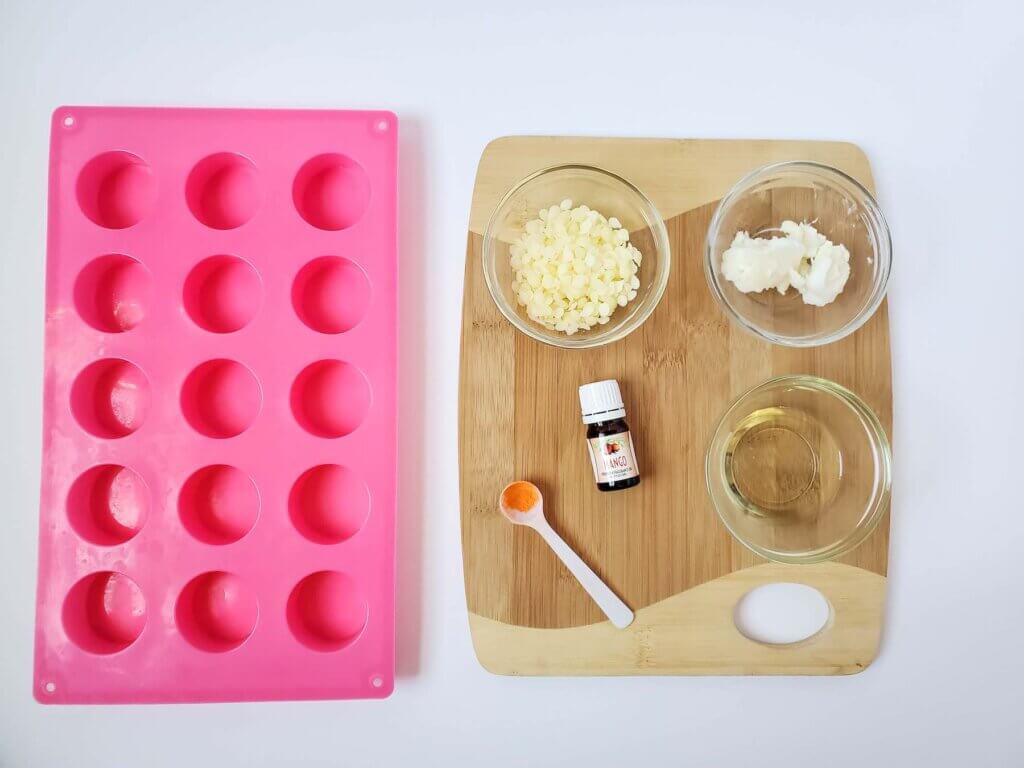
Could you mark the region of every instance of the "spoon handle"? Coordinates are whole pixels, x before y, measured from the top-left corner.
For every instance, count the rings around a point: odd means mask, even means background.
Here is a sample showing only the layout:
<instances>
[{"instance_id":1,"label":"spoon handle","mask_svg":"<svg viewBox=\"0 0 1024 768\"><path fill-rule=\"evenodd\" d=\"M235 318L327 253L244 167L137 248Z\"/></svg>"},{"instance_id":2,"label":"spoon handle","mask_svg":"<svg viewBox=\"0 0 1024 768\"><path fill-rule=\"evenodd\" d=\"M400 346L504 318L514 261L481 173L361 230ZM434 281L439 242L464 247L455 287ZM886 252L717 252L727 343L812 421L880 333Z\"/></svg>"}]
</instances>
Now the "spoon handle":
<instances>
[{"instance_id":1,"label":"spoon handle","mask_svg":"<svg viewBox=\"0 0 1024 768\"><path fill-rule=\"evenodd\" d=\"M633 612L597 575L557 533L547 522L543 521L535 526L537 530L555 553L617 628L621 629L630 625L634 618Z\"/></svg>"}]
</instances>

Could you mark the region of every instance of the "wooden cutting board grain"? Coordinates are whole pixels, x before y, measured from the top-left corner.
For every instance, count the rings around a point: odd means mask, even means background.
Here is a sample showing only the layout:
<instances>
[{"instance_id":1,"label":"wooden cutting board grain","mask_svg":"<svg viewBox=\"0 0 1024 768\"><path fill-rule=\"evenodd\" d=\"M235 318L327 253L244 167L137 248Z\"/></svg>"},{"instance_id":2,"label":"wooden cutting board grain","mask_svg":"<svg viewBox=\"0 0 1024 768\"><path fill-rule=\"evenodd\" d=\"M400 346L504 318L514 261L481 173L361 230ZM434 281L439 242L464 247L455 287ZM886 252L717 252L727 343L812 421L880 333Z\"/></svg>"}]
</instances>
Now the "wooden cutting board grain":
<instances>
[{"instance_id":1,"label":"wooden cutting board grain","mask_svg":"<svg viewBox=\"0 0 1024 768\"><path fill-rule=\"evenodd\" d=\"M716 203L736 180L759 165L784 160L814 160L836 166L873 189L870 166L860 149L848 143L535 137L507 137L488 144L480 161L470 215L463 310L459 416L462 535L467 603L476 654L486 669L505 674L843 674L865 669L877 652L883 616L889 525L888 513L866 543L836 562L810 566L769 565L733 540L716 517L704 487L704 453L717 420L737 395L773 376L798 372L829 378L857 392L878 415L891 439L891 371L886 304L855 335L825 347L800 350L768 345L729 323L709 292L701 266L704 236ZM534 342L505 321L486 290L481 267L482 231L499 198L520 179L536 170L561 163L591 163L624 176L651 197L667 223L673 259L669 285L659 307L642 327L618 343L591 350L563 350ZM579 384L604 378L619 379L642 470L642 484L632 491L603 494L596 490L586 450L576 391ZM832 618L817 636L790 646L765 645L742 636L732 622L736 602L754 586L779 581L806 583L819 589L831 602ZM501 487L519 477L540 485L551 524L638 614L627 630L615 630L534 531L509 525L496 510Z\"/></svg>"}]
</instances>

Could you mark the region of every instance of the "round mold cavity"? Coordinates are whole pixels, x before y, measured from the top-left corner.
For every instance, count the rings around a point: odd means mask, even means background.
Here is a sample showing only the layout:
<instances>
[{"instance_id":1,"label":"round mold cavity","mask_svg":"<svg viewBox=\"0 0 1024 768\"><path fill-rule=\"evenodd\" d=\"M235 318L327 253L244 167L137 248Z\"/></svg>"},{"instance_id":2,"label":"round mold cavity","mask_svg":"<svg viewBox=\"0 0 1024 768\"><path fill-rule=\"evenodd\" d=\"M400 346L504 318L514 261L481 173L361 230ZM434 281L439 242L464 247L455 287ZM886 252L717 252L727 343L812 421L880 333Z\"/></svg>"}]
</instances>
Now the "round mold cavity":
<instances>
[{"instance_id":1,"label":"round mold cavity","mask_svg":"<svg viewBox=\"0 0 1024 768\"><path fill-rule=\"evenodd\" d=\"M351 538L360 530L369 515L370 503L369 492L365 484L354 471L338 465L326 464L311 468L301 475L292 488L289 499L289 512L292 522L302 535L315 542L323 544L336 544Z\"/></svg>"},{"instance_id":2,"label":"round mold cavity","mask_svg":"<svg viewBox=\"0 0 1024 768\"><path fill-rule=\"evenodd\" d=\"M368 206L371 190L369 178L364 169L355 161L345 155L330 153L316 156L305 163L298 172L293 185L293 201L300 215L310 224L318 229L335 231L349 228L361 218Z\"/></svg>"},{"instance_id":3,"label":"round mold cavity","mask_svg":"<svg viewBox=\"0 0 1024 768\"><path fill-rule=\"evenodd\" d=\"M91 468L77 478L72 486L67 499L67 512L70 524L79 536L88 542L101 546L116 546L124 543L136 536L145 523L149 508L149 491L141 477L129 468L114 464L103 464Z\"/></svg>"},{"instance_id":4,"label":"round mold cavity","mask_svg":"<svg viewBox=\"0 0 1024 768\"><path fill-rule=\"evenodd\" d=\"M150 166L138 156L124 151L113 151L98 155L88 162L79 174L76 185L76 195L80 208L89 219L99 226L110 229L123 229L135 225L149 214L155 201L156 185Z\"/></svg>"},{"instance_id":5,"label":"round mold cavity","mask_svg":"<svg viewBox=\"0 0 1024 768\"><path fill-rule=\"evenodd\" d=\"M321 360L306 367L294 381L291 391L291 407L297 421L308 433L325 438L338 438L349 434L361 424L369 408L371 399L370 387L364 375L355 365L337 360Z\"/></svg>"},{"instance_id":6,"label":"round mold cavity","mask_svg":"<svg viewBox=\"0 0 1024 768\"><path fill-rule=\"evenodd\" d=\"M313 650L325 652L340 650L353 642L361 632L366 624L368 609L355 581L351 577L336 571L321 571L309 575L300 581L292 591L287 604L287 619L292 632L301 643Z\"/></svg>"},{"instance_id":7,"label":"round mold cavity","mask_svg":"<svg viewBox=\"0 0 1024 768\"><path fill-rule=\"evenodd\" d=\"M262 203L263 191L258 169L249 159L231 152L222 152L208 156L194 166L186 182L186 200L195 218L208 227L220 230L234 229L244 224L254 216Z\"/></svg>"},{"instance_id":8,"label":"round mold cavity","mask_svg":"<svg viewBox=\"0 0 1024 768\"><path fill-rule=\"evenodd\" d=\"M115 653L129 647L141 634L146 623L146 602L142 591L134 581L122 573L110 571L92 573L78 581L69 592L63 604L62 617L64 629L72 642L86 652L103 655Z\"/></svg>"},{"instance_id":9,"label":"round mold cavity","mask_svg":"<svg viewBox=\"0 0 1024 768\"><path fill-rule=\"evenodd\" d=\"M297 274L292 291L293 306L300 319L310 328L323 334L338 334L349 330L359 323L366 313L370 298L370 286L364 271L351 260L334 256L324 256L307 263Z\"/></svg>"},{"instance_id":10,"label":"round mold cavity","mask_svg":"<svg viewBox=\"0 0 1024 768\"><path fill-rule=\"evenodd\" d=\"M254 593L238 575L223 571L210 571L193 578L182 591L176 603L175 614L177 626L187 641L198 649L209 652L226 652L238 647L251 635L255 628L259 612L258 602Z\"/></svg>"},{"instance_id":11,"label":"round mold cavity","mask_svg":"<svg viewBox=\"0 0 1024 768\"><path fill-rule=\"evenodd\" d=\"M91 261L80 273L75 283L74 298L76 307L83 320L97 330L108 333L118 333L130 330L140 323L145 316L151 289L150 273L138 260L119 254L109 254Z\"/></svg>"},{"instance_id":12,"label":"round mold cavity","mask_svg":"<svg viewBox=\"0 0 1024 768\"><path fill-rule=\"evenodd\" d=\"M805 584L784 582L761 585L747 592L738 602L734 612L734 623L741 634L754 641L769 645L788 645L806 640L821 632L829 623L832 617L832 607L826 597L818 590Z\"/></svg>"},{"instance_id":13,"label":"round mold cavity","mask_svg":"<svg viewBox=\"0 0 1024 768\"><path fill-rule=\"evenodd\" d=\"M191 475L185 483L179 497L179 512L184 527L197 539L208 544L223 545L235 542L244 537L255 525L260 512L260 497L255 484L247 474L236 468L228 465L212 465L203 468Z\"/></svg>"},{"instance_id":14,"label":"round mold cavity","mask_svg":"<svg viewBox=\"0 0 1024 768\"><path fill-rule=\"evenodd\" d=\"M248 324L261 307L263 287L260 278L254 267L245 260L229 255L216 255L203 260L192 269L185 282L183 300L187 312L194 322L203 329L215 333L229 333L239 330Z\"/></svg>"},{"instance_id":15,"label":"round mold cavity","mask_svg":"<svg viewBox=\"0 0 1024 768\"><path fill-rule=\"evenodd\" d=\"M125 360L117 358L109 358L93 362L78 374L71 391L71 407L76 420L83 429L97 437L109 439L122 438L135 432L144 421L148 412L150 400L150 386L147 377L137 366Z\"/></svg>"},{"instance_id":16,"label":"round mold cavity","mask_svg":"<svg viewBox=\"0 0 1024 768\"><path fill-rule=\"evenodd\" d=\"M182 388L181 405L185 418L194 429L205 436L222 439L237 436L250 427L258 415L262 405L262 394L260 386L253 373L243 365L235 361L226 359L214 359L201 364L189 374Z\"/></svg>"}]
</instances>

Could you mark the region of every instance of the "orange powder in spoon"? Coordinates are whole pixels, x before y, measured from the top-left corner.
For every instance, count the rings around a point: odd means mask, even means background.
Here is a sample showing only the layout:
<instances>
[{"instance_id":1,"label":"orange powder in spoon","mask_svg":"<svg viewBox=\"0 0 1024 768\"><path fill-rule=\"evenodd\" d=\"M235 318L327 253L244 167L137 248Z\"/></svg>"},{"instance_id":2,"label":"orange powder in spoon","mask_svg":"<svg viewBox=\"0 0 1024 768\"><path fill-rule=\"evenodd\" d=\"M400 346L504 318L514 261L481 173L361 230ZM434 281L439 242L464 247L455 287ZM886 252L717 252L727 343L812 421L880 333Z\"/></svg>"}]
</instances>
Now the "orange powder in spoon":
<instances>
[{"instance_id":1,"label":"orange powder in spoon","mask_svg":"<svg viewBox=\"0 0 1024 768\"><path fill-rule=\"evenodd\" d=\"M527 512L535 506L539 500L538 494L534 485L527 482L519 481L511 484L505 489L502 495L502 502L507 507L523 513Z\"/></svg>"}]
</instances>

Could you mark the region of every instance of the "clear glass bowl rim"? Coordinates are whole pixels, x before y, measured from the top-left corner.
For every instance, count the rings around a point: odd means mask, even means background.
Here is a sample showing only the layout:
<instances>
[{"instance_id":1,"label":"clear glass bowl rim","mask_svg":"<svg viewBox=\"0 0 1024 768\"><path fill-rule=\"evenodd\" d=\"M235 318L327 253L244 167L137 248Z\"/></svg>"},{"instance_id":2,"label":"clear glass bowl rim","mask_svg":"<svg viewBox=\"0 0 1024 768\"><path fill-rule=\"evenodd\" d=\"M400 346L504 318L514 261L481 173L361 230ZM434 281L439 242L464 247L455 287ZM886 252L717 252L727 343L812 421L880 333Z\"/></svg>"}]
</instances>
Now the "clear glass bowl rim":
<instances>
[{"instance_id":1,"label":"clear glass bowl rim","mask_svg":"<svg viewBox=\"0 0 1024 768\"><path fill-rule=\"evenodd\" d=\"M758 167L737 181L720 201L709 224L705 239L704 271L707 282L718 304L733 321L753 335L779 345L799 348L820 346L835 342L855 332L871 318L885 297L892 266L892 242L888 224L874 197L866 187L847 173L827 164L808 160L798 160L773 163ZM877 225L879 240L879 251L875 254L879 267L870 298L853 318L836 331L795 338L772 333L746 320L734 309L725 296L714 270L714 245L725 214L736 200L761 178L782 171L802 171L826 180L833 175L852 185L863 197L864 204Z\"/></svg>"},{"instance_id":2,"label":"clear glass bowl rim","mask_svg":"<svg viewBox=\"0 0 1024 768\"><path fill-rule=\"evenodd\" d=\"M487 288L495 304L507 320L516 328L531 338L542 343L565 349L582 349L598 347L619 341L642 325L659 305L667 286L671 268L671 251L667 229L660 211L650 198L631 182L614 172L598 166L580 163L569 163L551 166L534 171L514 184L501 198L491 213L484 231L481 252L481 263ZM493 233L497 224L498 214L521 189L540 177L558 172L575 170L590 172L605 176L626 187L641 201L641 208L646 208L653 217L649 224L656 246L664 265L660 279L652 287L653 292L647 299L647 306L630 320L604 335L597 335L575 338L566 335L563 339L541 333L538 328L523 320L513 308L509 308L489 266L492 254L488 244L494 240Z\"/></svg>"},{"instance_id":3,"label":"clear glass bowl rim","mask_svg":"<svg viewBox=\"0 0 1024 768\"><path fill-rule=\"evenodd\" d=\"M812 564L833 560L850 552L866 540L888 510L891 493L892 467L891 447L883 426L875 413L856 393L833 381L820 377L804 374L789 374L774 377L749 389L735 399L717 422L705 454L705 472L706 490L719 519L734 539L756 554L770 561L789 564ZM724 425L747 399L760 391L786 384L803 385L820 393L840 399L855 412L865 425L876 453L879 472L879 489L872 499L866 515L862 516L861 522L846 535L829 546L803 553L782 553L767 549L747 539L736 530L725 513L714 499L712 474L715 469L712 450Z\"/></svg>"}]
</instances>

